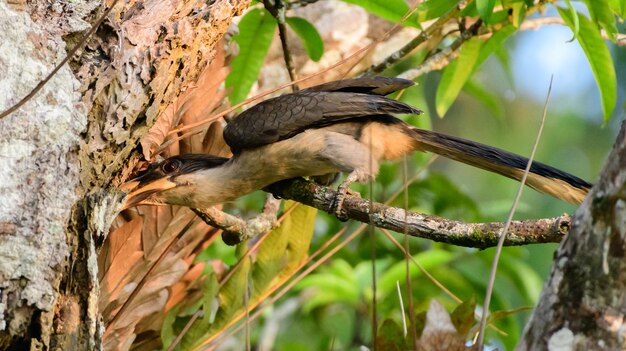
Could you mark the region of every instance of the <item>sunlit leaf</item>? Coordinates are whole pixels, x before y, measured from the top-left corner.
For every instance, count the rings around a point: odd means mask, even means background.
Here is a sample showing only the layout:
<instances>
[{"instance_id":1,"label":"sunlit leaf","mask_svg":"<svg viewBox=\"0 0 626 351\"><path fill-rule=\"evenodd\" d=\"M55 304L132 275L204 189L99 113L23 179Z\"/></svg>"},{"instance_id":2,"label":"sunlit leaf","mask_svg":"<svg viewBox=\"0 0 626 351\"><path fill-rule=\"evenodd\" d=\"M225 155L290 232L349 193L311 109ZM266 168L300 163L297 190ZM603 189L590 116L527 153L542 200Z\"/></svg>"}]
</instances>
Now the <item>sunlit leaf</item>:
<instances>
[{"instance_id":1,"label":"sunlit leaf","mask_svg":"<svg viewBox=\"0 0 626 351\"><path fill-rule=\"evenodd\" d=\"M436 98L436 111L440 117L444 116L457 97L465 83L473 71L477 61L482 43L480 39L475 37L465 42L461 49L458 58L447 66L444 70L437 89Z\"/></svg>"},{"instance_id":2,"label":"sunlit leaf","mask_svg":"<svg viewBox=\"0 0 626 351\"><path fill-rule=\"evenodd\" d=\"M401 261L394 264L383 273L378 280L377 288L383 295L386 294L394 293L396 289L396 281L403 285L406 281L406 262ZM455 257L453 253L447 251L435 249L431 249L431 250L414 255L413 257L424 269L428 270L434 267L439 266L451 261ZM412 262L409 265L410 277L414 279L422 274L420 269Z\"/></svg>"},{"instance_id":3,"label":"sunlit leaf","mask_svg":"<svg viewBox=\"0 0 626 351\"><path fill-rule=\"evenodd\" d=\"M284 207L297 206L290 214L283 219L280 226L272 231L261 244L255 255L245 257L246 245L238 245L238 251L239 257L244 257L234 273L220 290L218 295L219 305L214 323L210 323L207 317L196 320L183 339L182 344L183 349L199 345L222 328L237 321L245 315L244 310L245 306L252 308L258 305L269 289L280 284L290 277L306 258L313 231L313 227L317 211L316 209L287 201ZM251 291L246 303L246 291ZM207 300L204 308L208 310L210 306L206 306Z\"/></svg>"},{"instance_id":4,"label":"sunlit leaf","mask_svg":"<svg viewBox=\"0 0 626 351\"><path fill-rule=\"evenodd\" d=\"M527 6L522 2L518 2L510 5L511 13L511 23L515 28L519 28L525 17Z\"/></svg>"},{"instance_id":5,"label":"sunlit leaf","mask_svg":"<svg viewBox=\"0 0 626 351\"><path fill-rule=\"evenodd\" d=\"M313 288L312 294L304 303L304 307L305 311L309 311L319 306L334 302L340 302L347 303L354 306L358 303L361 292L358 285L354 279L346 280L341 277L328 273L311 274L305 278L296 286L300 289L305 288Z\"/></svg>"},{"instance_id":6,"label":"sunlit leaf","mask_svg":"<svg viewBox=\"0 0 626 351\"><path fill-rule=\"evenodd\" d=\"M429 1L424 1L418 5L417 10L421 22L432 19L442 16L455 7L459 2L459 0L427 0Z\"/></svg>"},{"instance_id":7,"label":"sunlit leaf","mask_svg":"<svg viewBox=\"0 0 626 351\"><path fill-rule=\"evenodd\" d=\"M495 4L495 0L476 0L476 6L479 14L485 23L489 24L490 22L491 15Z\"/></svg>"},{"instance_id":8,"label":"sunlit leaf","mask_svg":"<svg viewBox=\"0 0 626 351\"><path fill-rule=\"evenodd\" d=\"M344 2L360 6L369 12L375 15L393 22L397 22L409 11L409 7L404 0L343 0ZM412 26L417 26L417 17L414 12L404 24Z\"/></svg>"},{"instance_id":9,"label":"sunlit leaf","mask_svg":"<svg viewBox=\"0 0 626 351\"><path fill-rule=\"evenodd\" d=\"M568 26L574 30L577 18L580 25L580 31L577 38L589 62L600 91L605 124L610 118L617 100L617 86L615 68L609 50L596 26L584 16L577 13L573 15L567 10L557 7L560 14Z\"/></svg>"},{"instance_id":10,"label":"sunlit leaf","mask_svg":"<svg viewBox=\"0 0 626 351\"><path fill-rule=\"evenodd\" d=\"M616 20L615 16L612 11L610 5L608 1L588 0L583 0L589 11L592 21L597 23L600 27L604 28L609 37L614 40L618 31L616 24Z\"/></svg>"},{"instance_id":11,"label":"sunlit leaf","mask_svg":"<svg viewBox=\"0 0 626 351\"><path fill-rule=\"evenodd\" d=\"M573 32L573 38L569 40L570 42L574 40L578 35L580 28L579 19L577 15L576 9L571 4L570 0L565 0L566 5L567 5L570 16L573 20L572 23L571 28Z\"/></svg>"},{"instance_id":12,"label":"sunlit leaf","mask_svg":"<svg viewBox=\"0 0 626 351\"><path fill-rule=\"evenodd\" d=\"M608 3L611 10L618 16L622 18L626 18L626 2L622 0L609 0Z\"/></svg>"},{"instance_id":13,"label":"sunlit leaf","mask_svg":"<svg viewBox=\"0 0 626 351\"><path fill-rule=\"evenodd\" d=\"M309 57L314 61L319 61L323 54L324 50L324 43L317 29L309 22L305 19L300 17L287 17L286 22L298 36L302 41L305 49Z\"/></svg>"},{"instance_id":14,"label":"sunlit leaf","mask_svg":"<svg viewBox=\"0 0 626 351\"><path fill-rule=\"evenodd\" d=\"M507 39L514 33L515 33L516 29L513 25L507 25L495 33L486 41L484 43L480 49L480 52L476 61L476 67L480 66L491 54L500 49L501 49L504 42Z\"/></svg>"},{"instance_id":15,"label":"sunlit leaf","mask_svg":"<svg viewBox=\"0 0 626 351\"><path fill-rule=\"evenodd\" d=\"M244 100L247 96L252 86L258 77L263 63L273 38L276 26L276 21L267 10L258 8L250 11L243 17L239 24L239 34L232 38L238 43L240 49L239 54L231 63L232 70L226 80L226 88L233 88L229 98L233 105Z\"/></svg>"}]
</instances>

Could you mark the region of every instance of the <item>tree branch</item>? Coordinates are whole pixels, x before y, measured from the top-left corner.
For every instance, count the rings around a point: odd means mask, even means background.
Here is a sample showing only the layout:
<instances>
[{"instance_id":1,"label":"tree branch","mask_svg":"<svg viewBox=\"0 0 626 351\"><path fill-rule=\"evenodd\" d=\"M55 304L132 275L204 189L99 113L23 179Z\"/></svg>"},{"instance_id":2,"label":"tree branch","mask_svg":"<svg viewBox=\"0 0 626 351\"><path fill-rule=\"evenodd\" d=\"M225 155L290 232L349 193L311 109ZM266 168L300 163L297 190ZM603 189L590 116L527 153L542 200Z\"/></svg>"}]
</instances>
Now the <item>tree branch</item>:
<instances>
[{"instance_id":1,"label":"tree branch","mask_svg":"<svg viewBox=\"0 0 626 351\"><path fill-rule=\"evenodd\" d=\"M347 196L343 205L348 218L365 223L371 223L375 226L414 236L464 247L486 248L495 246L505 223L466 223L434 216L407 211L403 209L391 207L377 202L372 203L357 196ZM568 233L571 221L569 215L564 214L555 218L519 221L512 221L505 243L506 246L523 245L536 243L559 242ZM303 179L283 181L272 185L270 191L276 196L297 201L334 215L333 203L336 195L334 190Z\"/></svg>"},{"instance_id":2,"label":"tree branch","mask_svg":"<svg viewBox=\"0 0 626 351\"><path fill-rule=\"evenodd\" d=\"M223 230L222 237L223 241L228 245L235 245L249 239L257 236L272 229L276 222L278 209L281 201L272 196L268 195L263 211L260 215L246 221L242 219L224 212L214 207L203 209L192 209L200 219L209 225Z\"/></svg>"}]
</instances>

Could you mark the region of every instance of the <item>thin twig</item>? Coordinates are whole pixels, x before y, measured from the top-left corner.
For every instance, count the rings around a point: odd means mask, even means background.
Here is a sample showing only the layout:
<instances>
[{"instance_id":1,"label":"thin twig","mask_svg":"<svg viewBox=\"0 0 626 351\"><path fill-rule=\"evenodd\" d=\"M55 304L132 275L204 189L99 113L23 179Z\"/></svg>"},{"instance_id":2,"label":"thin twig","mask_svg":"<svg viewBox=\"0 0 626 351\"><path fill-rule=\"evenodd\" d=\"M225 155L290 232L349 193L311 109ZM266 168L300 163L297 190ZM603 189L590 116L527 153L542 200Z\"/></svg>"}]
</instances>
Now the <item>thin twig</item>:
<instances>
[{"instance_id":1,"label":"thin twig","mask_svg":"<svg viewBox=\"0 0 626 351\"><path fill-rule=\"evenodd\" d=\"M292 57L289 49L286 24L285 19L285 6L281 0L274 0L274 5L271 4L270 0L262 0L265 7L272 15L276 19L278 26L284 61L291 81L295 83L291 86L294 92L299 90L298 86L295 82L297 78L295 71Z\"/></svg>"},{"instance_id":2,"label":"thin twig","mask_svg":"<svg viewBox=\"0 0 626 351\"><path fill-rule=\"evenodd\" d=\"M406 216L406 211L408 211L409 205L409 193L408 188L409 184L408 173L408 158L405 154L403 158L402 170L403 178L403 195L405 214L404 220L406 224L403 231L404 237L403 244L404 242L404 249L406 276L406 283L409 321L411 326L415 326L416 321L412 293L412 283L410 275L410 260L412 257L410 253L408 230L408 224ZM412 327L411 330L411 338L414 348L418 350L418 340L416 328ZM403 317L403 323L406 323ZM406 330L405 332L405 338L406 336Z\"/></svg>"},{"instance_id":3,"label":"thin twig","mask_svg":"<svg viewBox=\"0 0 626 351\"><path fill-rule=\"evenodd\" d=\"M495 282L495 278L500 255L507 236L508 229L512 224L512 219L522 194L526 180L530 170L541 136L547 114L547 110L552 88L553 77L552 75L549 85L540 126L536 137L534 145L525 169L513 203L510 210L503 230L498 241L488 282L479 331L478 342L478 350L482 350L484 343L484 334L491 297Z\"/></svg>"},{"instance_id":4,"label":"thin twig","mask_svg":"<svg viewBox=\"0 0 626 351\"><path fill-rule=\"evenodd\" d=\"M6 110L0 113L0 119L5 117L14 112L35 96L52 78L74 55L79 50L84 46L90 36L93 35L100 25L113 9L119 0L114 0L108 9L106 9L102 15L91 28L69 52L61 62L55 66L55 68L41 81L37 84L33 90L18 102Z\"/></svg>"},{"instance_id":5,"label":"thin twig","mask_svg":"<svg viewBox=\"0 0 626 351\"><path fill-rule=\"evenodd\" d=\"M431 71L441 69L446 66L454 55L464 42L477 35L479 30L482 25L482 21L478 20L471 26L462 32L460 36L451 44L437 53L431 56L415 68L406 71L397 76L400 78L408 79L412 80Z\"/></svg>"},{"instance_id":6,"label":"thin twig","mask_svg":"<svg viewBox=\"0 0 626 351\"><path fill-rule=\"evenodd\" d=\"M406 339L406 337L408 333L406 318L406 312L405 312L403 300L400 285L398 280L396 280L396 288L398 296L400 307L402 319L403 329L403 334Z\"/></svg>"},{"instance_id":7,"label":"thin twig","mask_svg":"<svg viewBox=\"0 0 626 351\"><path fill-rule=\"evenodd\" d=\"M373 351L378 351L376 342L378 334L377 298L376 254L376 245L375 226L373 225L373 221L370 221L369 226L370 253L372 269L372 338L373 342L372 345ZM374 181L370 179L369 184L369 190L370 208L369 206L370 213L374 214L373 207L373 198L374 192L373 183ZM369 169L372 175L376 173L373 169L374 167L374 152L369 151ZM373 133L369 133L369 141L370 149L373 144Z\"/></svg>"},{"instance_id":8,"label":"thin twig","mask_svg":"<svg viewBox=\"0 0 626 351\"><path fill-rule=\"evenodd\" d=\"M380 63L373 65L361 74L361 76L371 76L382 72L405 57L406 56L419 46L429 40L433 35L441 30L445 24L449 22L453 18L460 12L460 8L456 6L447 13L447 14L441 17L430 26L424 30L416 37L400 49L390 55Z\"/></svg>"}]
</instances>

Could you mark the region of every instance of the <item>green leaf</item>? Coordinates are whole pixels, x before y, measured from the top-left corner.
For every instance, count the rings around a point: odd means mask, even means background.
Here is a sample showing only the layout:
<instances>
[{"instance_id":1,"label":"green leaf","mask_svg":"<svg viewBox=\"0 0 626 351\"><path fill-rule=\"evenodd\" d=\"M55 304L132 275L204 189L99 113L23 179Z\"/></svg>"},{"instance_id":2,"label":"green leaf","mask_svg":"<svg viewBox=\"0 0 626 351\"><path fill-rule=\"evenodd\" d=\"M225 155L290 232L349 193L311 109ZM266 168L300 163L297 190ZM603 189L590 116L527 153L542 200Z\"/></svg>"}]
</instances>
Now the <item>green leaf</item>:
<instances>
[{"instance_id":1,"label":"green leaf","mask_svg":"<svg viewBox=\"0 0 626 351\"><path fill-rule=\"evenodd\" d=\"M518 2L510 5L511 15L511 21L512 25L516 28L519 28L523 21L525 17L527 6L522 2Z\"/></svg>"},{"instance_id":2,"label":"green leaf","mask_svg":"<svg viewBox=\"0 0 626 351\"><path fill-rule=\"evenodd\" d=\"M296 17L287 17L286 20L287 24L292 28L302 41L305 49L309 57L315 62L319 61L323 54L324 50L324 43L319 33L313 25L304 18Z\"/></svg>"},{"instance_id":3,"label":"green leaf","mask_svg":"<svg viewBox=\"0 0 626 351\"><path fill-rule=\"evenodd\" d=\"M577 38L589 62L600 91L605 124L609 120L616 104L617 98L617 86L615 68L609 50L602 37L597 27L584 16L580 14L572 14L564 9L557 7L560 15L570 28L574 28L577 17L580 25L580 32Z\"/></svg>"},{"instance_id":4,"label":"green leaf","mask_svg":"<svg viewBox=\"0 0 626 351\"><path fill-rule=\"evenodd\" d=\"M489 90L476 83L469 79L465 86L464 91L472 96L486 107L499 119L503 119L505 112L501 99Z\"/></svg>"},{"instance_id":5,"label":"green leaf","mask_svg":"<svg viewBox=\"0 0 626 351\"><path fill-rule=\"evenodd\" d=\"M412 195L410 200L411 206L419 206L420 203L427 202L431 207L428 211L439 216L461 218L467 221L475 221L481 218L479 206L474 201L471 197L464 192L446 176L440 173L434 172L425 179L415 182L409 186L409 190ZM413 198L420 199L419 202L414 202Z\"/></svg>"},{"instance_id":6,"label":"green leaf","mask_svg":"<svg viewBox=\"0 0 626 351\"><path fill-rule=\"evenodd\" d=\"M476 2L472 1L466 6L460 12L458 17L464 17L469 16L474 17L479 16L476 6Z\"/></svg>"},{"instance_id":7,"label":"green leaf","mask_svg":"<svg viewBox=\"0 0 626 351\"><path fill-rule=\"evenodd\" d=\"M450 316L451 320L455 327L458 333L463 336L466 336L469 332L471 328L475 323L475 317L476 299L474 295L468 300L464 301L454 310Z\"/></svg>"},{"instance_id":8,"label":"green leaf","mask_svg":"<svg viewBox=\"0 0 626 351\"><path fill-rule=\"evenodd\" d=\"M213 323L210 317L213 315L214 304L219 288L219 283L217 277L215 273L210 273L207 279L202 287L202 300L203 312L205 317L203 319L209 323Z\"/></svg>"},{"instance_id":9,"label":"green leaf","mask_svg":"<svg viewBox=\"0 0 626 351\"><path fill-rule=\"evenodd\" d=\"M161 332L161 340L163 344L163 349L169 348L167 347L172 343L176 336L174 329L174 324L179 311L180 305L178 305L168 311L163 321Z\"/></svg>"},{"instance_id":10,"label":"green leaf","mask_svg":"<svg viewBox=\"0 0 626 351\"><path fill-rule=\"evenodd\" d=\"M615 40L618 30L616 24L616 20L615 16L612 12L609 2L604 0L583 0L589 11L592 21L596 23L601 27L605 29L609 37L613 40Z\"/></svg>"},{"instance_id":11,"label":"green leaf","mask_svg":"<svg viewBox=\"0 0 626 351\"><path fill-rule=\"evenodd\" d=\"M219 291L218 295L219 307L213 322L206 313L203 318L197 319L183 338L181 348L188 349L197 346L226 324L231 323L244 316L243 312L246 305L251 306L258 304L260 298L264 297L267 289L280 284L293 275L296 270L307 257L309 246L312 236L317 209L297 204L291 201L286 201L284 207L297 206L288 216L283 219L280 226L272 231L261 244L255 255L244 257L248 245L238 245L238 255L243 258L237 269ZM208 286L205 291L203 302L204 310L210 311L215 295L214 286ZM246 291L253 291L246 304ZM214 281L215 290L219 284Z\"/></svg>"},{"instance_id":12,"label":"green leaf","mask_svg":"<svg viewBox=\"0 0 626 351\"><path fill-rule=\"evenodd\" d=\"M315 274L304 278L297 285L298 289L309 288L314 288L311 294L303 304L304 310L308 312L321 305L339 302L347 303L351 306L356 306L359 301L360 292L355 280L345 280L340 277L329 274Z\"/></svg>"},{"instance_id":13,"label":"green leaf","mask_svg":"<svg viewBox=\"0 0 626 351\"><path fill-rule=\"evenodd\" d=\"M396 23L409 11L409 7L404 0L343 0L344 2L360 6L370 13ZM411 26L417 26L418 22L417 16L414 12L404 24Z\"/></svg>"},{"instance_id":14,"label":"green leaf","mask_svg":"<svg viewBox=\"0 0 626 351\"><path fill-rule=\"evenodd\" d=\"M493 13L493 9L495 5L495 0L476 0L476 5L478 12L480 16L486 24L490 23L491 14Z\"/></svg>"},{"instance_id":15,"label":"green leaf","mask_svg":"<svg viewBox=\"0 0 626 351\"><path fill-rule=\"evenodd\" d=\"M302 261L306 259L311 238L313 233L315 217L317 212L314 208L300 205L290 201L285 203L285 208L292 206L298 206L282 221L280 226L272 231L265 239L259 249L256 256L256 261L252 271L253 285L254 292L253 297L260 296L265 290L267 286L277 283L284 278L291 275L295 269Z\"/></svg>"},{"instance_id":16,"label":"green leaf","mask_svg":"<svg viewBox=\"0 0 626 351\"><path fill-rule=\"evenodd\" d=\"M495 50L494 53L496 57L502 66L509 84L515 85L513 73L511 67L511 63L509 55L509 51L504 47L500 47L500 48Z\"/></svg>"},{"instance_id":17,"label":"green leaf","mask_svg":"<svg viewBox=\"0 0 626 351\"><path fill-rule=\"evenodd\" d=\"M407 350L407 344L405 340L403 329L394 321L390 319L385 319L379 329L377 337L375 341L375 349L380 350L398 351Z\"/></svg>"},{"instance_id":18,"label":"green leaf","mask_svg":"<svg viewBox=\"0 0 626 351\"><path fill-rule=\"evenodd\" d=\"M626 18L626 2L622 0L609 0L608 2L611 9L617 16L623 19Z\"/></svg>"},{"instance_id":19,"label":"green leaf","mask_svg":"<svg viewBox=\"0 0 626 351\"><path fill-rule=\"evenodd\" d=\"M377 287L383 295L395 293L396 289L396 281L403 285L406 281L406 262L400 261L388 268L380 277ZM426 252L423 252L413 256L416 261L427 271L433 268L444 264L452 260L456 257L453 253L439 249L432 249ZM412 262L409 265L410 277L414 279L422 274L420 269Z\"/></svg>"},{"instance_id":20,"label":"green leaf","mask_svg":"<svg viewBox=\"0 0 626 351\"><path fill-rule=\"evenodd\" d=\"M442 16L455 7L459 2L459 0L429 0L423 2L419 4L416 11L418 14L420 23L424 21L440 17Z\"/></svg>"},{"instance_id":21,"label":"green leaf","mask_svg":"<svg viewBox=\"0 0 626 351\"><path fill-rule=\"evenodd\" d=\"M476 61L475 68L479 66L494 52L502 48L504 41L509 38L512 34L516 32L516 28L512 25L507 25L495 33L484 43L480 49L480 52Z\"/></svg>"},{"instance_id":22,"label":"green leaf","mask_svg":"<svg viewBox=\"0 0 626 351\"><path fill-rule=\"evenodd\" d=\"M528 304L535 304L538 300L543 287L543 281L537 272L527 263L523 260L516 258L511 255L501 257L500 264L501 268L507 272L506 274L515 284L516 288L523 296Z\"/></svg>"},{"instance_id":23,"label":"green leaf","mask_svg":"<svg viewBox=\"0 0 626 351\"><path fill-rule=\"evenodd\" d=\"M573 35L572 39L569 40L569 42L573 41L578 35L580 27L579 23L579 19L577 15L576 9L571 4L570 0L565 0L565 2L568 7L569 12L571 16L572 19L573 17L573 26L569 26L571 27L573 31Z\"/></svg>"},{"instance_id":24,"label":"green leaf","mask_svg":"<svg viewBox=\"0 0 626 351\"><path fill-rule=\"evenodd\" d=\"M232 38L238 43L240 50L239 54L231 63L231 71L226 79L225 86L233 89L229 97L230 101L233 105L245 100L252 86L258 77L263 63L273 38L276 26L276 21L266 9L253 9L246 14L239 23L239 27L240 33Z\"/></svg>"},{"instance_id":25,"label":"green leaf","mask_svg":"<svg viewBox=\"0 0 626 351\"><path fill-rule=\"evenodd\" d=\"M482 45L482 41L475 37L466 42L460 50L459 57L445 68L438 86L436 96L436 111L440 117L444 116L460 92L463 86L473 71L480 53L480 49Z\"/></svg>"}]
</instances>

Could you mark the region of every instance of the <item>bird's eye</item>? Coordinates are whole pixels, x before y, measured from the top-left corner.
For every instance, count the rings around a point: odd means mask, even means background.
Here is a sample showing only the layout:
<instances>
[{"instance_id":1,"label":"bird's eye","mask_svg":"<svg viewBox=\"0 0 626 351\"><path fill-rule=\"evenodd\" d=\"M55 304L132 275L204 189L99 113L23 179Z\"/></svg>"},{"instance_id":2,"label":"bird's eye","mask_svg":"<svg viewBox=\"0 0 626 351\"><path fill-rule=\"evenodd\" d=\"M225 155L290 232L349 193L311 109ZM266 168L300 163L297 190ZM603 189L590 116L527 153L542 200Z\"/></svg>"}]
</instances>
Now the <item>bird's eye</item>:
<instances>
[{"instance_id":1,"label":"bird's eye","mask_svg":"<svg viewBox=\"0 0 626 351\"><path fill-rule=\"evenodd\" d=\"M169 174L173 173L179 170L181 163L179 160L175 159L169 159L167 160L166 160L162 163L161 168L164 173Z\"/></svg>"}]
</instances>

